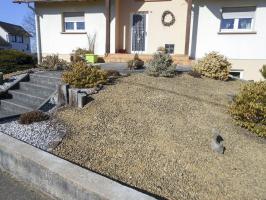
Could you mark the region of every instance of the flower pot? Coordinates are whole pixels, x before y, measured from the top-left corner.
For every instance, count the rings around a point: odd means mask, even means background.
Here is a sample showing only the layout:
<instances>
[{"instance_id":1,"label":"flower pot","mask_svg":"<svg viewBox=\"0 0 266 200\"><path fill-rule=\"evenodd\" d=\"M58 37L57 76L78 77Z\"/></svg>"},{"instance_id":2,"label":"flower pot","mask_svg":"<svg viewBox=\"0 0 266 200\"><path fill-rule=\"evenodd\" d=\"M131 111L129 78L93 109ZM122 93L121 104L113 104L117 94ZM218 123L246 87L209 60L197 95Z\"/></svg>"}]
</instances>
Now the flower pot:
<instances>
[{"instance_id":1,"label":"flower pot","mask_svg":"<svg viewBox=\"0 0 266 200\"><path fill-rule=\"evenodd\" d=\"M98 56L94 54L86 54L85 57L87 63L93 63L93 64L97 62L98 58Z\"/></svg>"}]
</instances>

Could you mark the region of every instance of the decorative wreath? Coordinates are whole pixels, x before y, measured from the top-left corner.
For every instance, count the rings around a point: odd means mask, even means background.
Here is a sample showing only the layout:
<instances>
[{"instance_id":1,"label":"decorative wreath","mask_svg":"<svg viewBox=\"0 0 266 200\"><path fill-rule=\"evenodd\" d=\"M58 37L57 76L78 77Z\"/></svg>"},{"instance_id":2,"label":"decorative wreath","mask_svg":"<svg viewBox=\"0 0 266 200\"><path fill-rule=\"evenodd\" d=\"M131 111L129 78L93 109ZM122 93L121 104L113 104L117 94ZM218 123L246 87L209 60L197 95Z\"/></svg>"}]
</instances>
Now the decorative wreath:
<instances>
[{"instance_id":1,"label":"decorative wreath","mask_svg":"<svg viewBox=\"0 0 266 200\"><path fill-rule=\"evenodd\" d=\"M174 14L170 11L164 11L163 15L162 16L162 24L165 26L172 26L175 22L176 20ZM171 20L170 21L166 21L166 17L169 16L170 14Z\"/></svg>"}]
</instances>

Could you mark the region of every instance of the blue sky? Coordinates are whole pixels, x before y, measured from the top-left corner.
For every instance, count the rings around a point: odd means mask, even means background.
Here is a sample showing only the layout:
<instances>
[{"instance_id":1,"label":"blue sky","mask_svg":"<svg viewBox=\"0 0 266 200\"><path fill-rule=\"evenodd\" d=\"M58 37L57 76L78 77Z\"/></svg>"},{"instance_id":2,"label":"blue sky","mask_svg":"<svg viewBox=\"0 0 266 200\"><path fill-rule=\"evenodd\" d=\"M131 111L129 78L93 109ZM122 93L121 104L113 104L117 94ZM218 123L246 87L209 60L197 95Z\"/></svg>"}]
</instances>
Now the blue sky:
<instances>
[{"instance_id":1,"label":"blue sky","mask_svg":"<svg viewBox=\"0 0 266 200\"><path fill-rule=\"evenodd\" d=\"M12 3L12 0L0 0L0 21L3 21L15 24L22 25L23 23L23 19L25 15L30 12L29 7L28 9L27 4L22 4Z\"/></svg>"}]
</instances>

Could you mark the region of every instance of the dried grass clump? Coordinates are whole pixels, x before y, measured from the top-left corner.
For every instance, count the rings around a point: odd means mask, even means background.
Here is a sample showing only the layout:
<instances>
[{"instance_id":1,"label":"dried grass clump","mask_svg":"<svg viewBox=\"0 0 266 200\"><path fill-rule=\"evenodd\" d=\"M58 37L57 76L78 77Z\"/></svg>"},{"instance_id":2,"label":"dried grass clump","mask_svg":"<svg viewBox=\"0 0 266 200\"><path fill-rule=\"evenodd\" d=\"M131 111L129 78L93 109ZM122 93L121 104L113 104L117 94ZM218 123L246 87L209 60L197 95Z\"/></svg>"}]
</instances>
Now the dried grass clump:
<instances>
[{"instance_id":1,"label":"dried grass clump","mask_svg":"<svg viewBox=\"0 0 266 200\"><path fill-rule=\"evenodd\" d=\"M20 116L18 122L21 124L27 124L25 125L31 124L35 122L39 122L44 121L49 119L49 115L45 114L44 112L38 111L34 111L26 113L25 113Z\"/></svg>"}]
</instances>

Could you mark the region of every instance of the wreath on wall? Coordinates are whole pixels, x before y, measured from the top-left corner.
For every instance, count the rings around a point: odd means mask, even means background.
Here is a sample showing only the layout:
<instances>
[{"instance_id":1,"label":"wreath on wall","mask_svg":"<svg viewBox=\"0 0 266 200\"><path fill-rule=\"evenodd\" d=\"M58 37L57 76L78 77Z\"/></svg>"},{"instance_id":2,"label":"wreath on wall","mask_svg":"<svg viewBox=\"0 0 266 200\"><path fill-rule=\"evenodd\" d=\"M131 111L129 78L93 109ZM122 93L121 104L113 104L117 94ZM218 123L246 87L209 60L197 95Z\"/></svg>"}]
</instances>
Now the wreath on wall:
<instances>
[{"instance_id":1,"label":"wreath on wall","mask_svg":"<svg viewBox=\"0 0 266 200\"><path fill-rule=\"evenodd\" d=\"M164 11L162 17L162 23L164 26L168 26L168 27L173 25L174 24L176 20L174 14L170 11ZM167 20L168 17L170 17L170 20Z\"/></svg>"}]
</instances>

